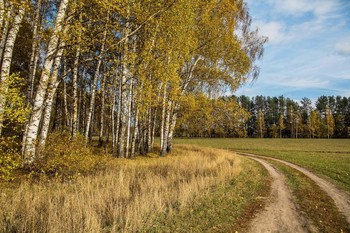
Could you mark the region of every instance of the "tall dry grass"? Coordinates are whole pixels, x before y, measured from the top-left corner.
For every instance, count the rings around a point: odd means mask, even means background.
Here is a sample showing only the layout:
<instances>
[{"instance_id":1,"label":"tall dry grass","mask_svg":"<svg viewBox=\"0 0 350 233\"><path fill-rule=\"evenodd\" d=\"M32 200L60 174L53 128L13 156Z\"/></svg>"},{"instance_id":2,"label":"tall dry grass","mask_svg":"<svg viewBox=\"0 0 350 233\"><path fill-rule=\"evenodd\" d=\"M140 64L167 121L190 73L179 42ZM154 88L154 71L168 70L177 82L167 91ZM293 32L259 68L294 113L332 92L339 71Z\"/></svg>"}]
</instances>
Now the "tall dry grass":
<instances>
[{"instance_id":1,"label":"tall dry grass","mask_svg":"<svg viewBox=\"0 0 350 233\"><path fill-rule=\"evenodd\" d=\"M189 204L194 196L208 192L211 187L221 184L228 180L238 176L241 170L240 158L229 152L215 149L205 149L193 146L178 146L173 155L162 158L139 158L135 160L115 160L106 171L93 177L79 177L72 183L64 183L53 181L43 184L35 184L23 183L19 188L8 192L2 191L0 198L0 232L135 232L152 226L153 221L160 215L170 215Z\"/></svg>"}]
</instances>

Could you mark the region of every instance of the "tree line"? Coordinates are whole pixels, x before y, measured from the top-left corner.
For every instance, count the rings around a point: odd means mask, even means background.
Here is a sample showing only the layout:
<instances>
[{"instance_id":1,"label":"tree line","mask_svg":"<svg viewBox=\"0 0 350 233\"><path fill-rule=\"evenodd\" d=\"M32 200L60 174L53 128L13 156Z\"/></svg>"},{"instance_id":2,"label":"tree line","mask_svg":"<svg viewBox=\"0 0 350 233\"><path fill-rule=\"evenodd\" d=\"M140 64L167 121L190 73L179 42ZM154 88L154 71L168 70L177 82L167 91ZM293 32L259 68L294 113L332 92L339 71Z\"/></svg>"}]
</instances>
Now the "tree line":
<instances>
[{"instance_id":1,"label":"tree line","mask_svg":"<svg viewBox=\"0 0 350 233\"><path fill-rule=\"evenodd\" d=\"M73 140L82 136L87 145L93 136L98 136L100 146L108 140L112 144L114 156L122 158L127 158L152 151L156 135L160 137L160 154L164 155L171 150L175 127L182 109L189 103L194 95L208 96L210 92L226 88L234 90L249 79L257 77L259 70L255 61L261 58L267 38L260 36L258 30L251 27L252 20L246 3L241 0L97 0L0 0L0 65L1 69L0 116L0 129L2 157L11 149L20 148L24 164L32 164L40 155L40 149L45 147L49 133L58 130L66 130L70 132Z\"/></svg>"},{"instance_id":2,"label":"tree line","mask_svg":"<svg viewBox=\"0 0 350 233\"><path fill-rule=\"evenodd\" d=\"M350 97L334 96L321 96L313 103L310 99L306 97L299 101L292 100L283 96L276 97L262 96L250 97L242 95L243 96L234 96L211 99L205 96L197 96L193 103L182 109L183 118L180 122L176 132L178 136L211 137L243 137L266 138L350 138Z\"/></svg>"}]
</instances>

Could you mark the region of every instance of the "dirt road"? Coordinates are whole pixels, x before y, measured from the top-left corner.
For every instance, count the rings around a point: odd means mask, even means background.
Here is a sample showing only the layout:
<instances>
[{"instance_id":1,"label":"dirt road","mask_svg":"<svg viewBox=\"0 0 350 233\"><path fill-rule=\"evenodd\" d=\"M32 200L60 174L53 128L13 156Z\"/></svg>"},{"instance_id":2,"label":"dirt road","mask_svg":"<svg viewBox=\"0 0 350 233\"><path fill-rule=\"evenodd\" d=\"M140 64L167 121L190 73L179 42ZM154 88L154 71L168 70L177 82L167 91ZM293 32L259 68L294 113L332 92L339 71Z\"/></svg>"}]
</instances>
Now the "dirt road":
<instances>
[{"instance_id":1,"label":"dirt road","mask_svg":"<svg viewBox=\"0 0 350 233\"><path fill-rule=\"evenodd\" d=\"M255 219L252 222L250 226L249 232L255 233L262 232L260 233L271 232L301 232L309 232L312 227L308 225L307 221L302 217L298 213L295 205L292 200L292 195L290 190L286 185L284 176L278 172L269 164L263 160L255 157L250 157L263 165L268 171L272 178L271 190L270 199L265 209L257 215Z\"/></svg>"},{"instance_id":2,"label":"dirt road","mask_svg":"<svg viewBox=\"0 0 350 233\"><path fill-rule=\"evenodd\" d=\"M269 157L255 155L253 154L242 154L253 158L261 158L268 159L280 162L289 166L301 172L311 179L329 195L334 201L337 207L341 213L345 216L348 223L350 224L350 197L349 193L346 192L337 188L334 184L324 179L323 179L304 168L289 162L282 160Z\"/></svg>"}]
</instances>

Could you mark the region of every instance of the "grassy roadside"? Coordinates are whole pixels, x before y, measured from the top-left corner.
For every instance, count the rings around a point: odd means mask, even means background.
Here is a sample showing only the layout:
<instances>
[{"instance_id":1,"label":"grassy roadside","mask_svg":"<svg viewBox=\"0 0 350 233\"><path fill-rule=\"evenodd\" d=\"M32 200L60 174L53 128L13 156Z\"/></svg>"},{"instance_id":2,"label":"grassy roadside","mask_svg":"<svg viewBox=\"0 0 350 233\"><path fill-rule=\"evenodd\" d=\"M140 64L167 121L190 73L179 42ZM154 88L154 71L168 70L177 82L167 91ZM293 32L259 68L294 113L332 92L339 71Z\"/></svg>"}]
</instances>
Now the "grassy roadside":
<instances>
[{"instance_id":1,"label":"grassy roadside","mask_svg":"<svg viewBox=\"0 0 350 233\"><path fill-rule=\"evenodd\" d=\"M248 221L253 217L256 212L262 208L264 204L262 200L269 194L270 186L270 179L267 171L261 165L254 161L245 158L241 158L242 167L242 171L239 176L214 189L210 190L206 195L202 195L195 197L191 204L185 208L178 211L170 215L161 215L153 225L149 228L141 230L147 232L237 232L244 232L247 226Z\"/></svg>"},{"instance_id":2,"label":"grassy roadside","mask_svg":"<svg viewBox=\"0 0 350 233\"><path fill-rule=\"evenodd\" d=\"M307 177L302 173L288 166L278 162L269 160L267 161L270 163L284 174L287 180L287 184L291 189L294 197L297 204L300 209L300 213L304 215L305 218L312 222L312 225L316 226L317 229L316 232L328 232L333 233L350 232L350 227L347 223L345 218L338 210L335 205L334 201L317 185L313 181Z\"/></svg>"},{"instance_id":3,"label":"grassy roadside","mask_svg":"<svg viewBox=\"0 0 350 233\"><path fill-rule=\"evenodd\" d=\"M274 157L288 161L309 169L316 173L329 179L342 188L350 192L350 140L346 139L271 139L197 139L176 139L174 143L183 144L181 143L192 144L216 148L227 149L239 152L247 152Z\"/></svg>"},{"instance_id":4,"label":"grassy roadside","mask_svg":"<svg viewBox=\"0 0 350 233\"><path fill-rule=\"evenodd\" d=\"M152 229L160 215L167 221L181 223L176 220L187 210L198 213L208 213L223 209L219 217L210 221L196 221L202 223L201 229L207 229L223 216L230 215L222 225L242 222L246 219L245 215L254 209L249 202L258 206L259 202L254 202L254 198L260 195L268 186L262 186L263 172L260 167L229 151L192 146L178 145L172 154L163 158L155 157L139 157L133 160L127 160L108 158L102 163L75 160L67 165L64 160L55 160L45 164L46 168L44 176L34 182L24 179L18 184L0 191L0 232L134 232L143 229ZM80 164L85 164L87 173L92 170L93 174L74 175L76 171L80 172ZM57 151L58 156L71 156L61 153L67 153L67 146L62 146L62 151ZM208 211L202 211L200 206L212 201L222 207L210 204L202 207ZM58 179L54 177L59 173Z\"/></svg>"}]
</instances>

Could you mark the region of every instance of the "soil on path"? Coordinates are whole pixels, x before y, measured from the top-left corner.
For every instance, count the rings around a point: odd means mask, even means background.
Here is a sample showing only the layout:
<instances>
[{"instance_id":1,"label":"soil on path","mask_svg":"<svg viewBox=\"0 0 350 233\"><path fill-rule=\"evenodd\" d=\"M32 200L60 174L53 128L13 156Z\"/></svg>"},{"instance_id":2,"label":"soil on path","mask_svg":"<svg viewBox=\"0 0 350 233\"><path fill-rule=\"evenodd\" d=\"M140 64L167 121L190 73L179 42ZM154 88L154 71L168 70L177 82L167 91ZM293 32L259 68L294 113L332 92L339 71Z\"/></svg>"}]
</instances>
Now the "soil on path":
<instances>
[{"instance_id":1,"label":"soil on path","mask_svg":"<svg viewBox=\"0 0 350 233\"><path fill-rule=\"evenodd\" d=\"M296 206L292 200L292 195L290 190L286 185L284 176L278 172L269 164L265 161L261 159L254 157L250 157L259 162L266 168L273 179L272 181L271 188L270 200L267 205L265 209L257 215L251 223L249 231L253 233L264 232L299 232L301 233L310 231L312 228L304 218L298 214Z\"/></svg>"},{"instance_id":2,"label":"soil on path","mask_svg":"<svg viewBox=\"0 0 350 233\"><path fill-rule=\"evenodd\" d=\"M324 179L323 179L304 168L289 162L282 160L265 156L260 156L252 154L242 154L248 156L255 159L260 158L273 160L287 165L301 172L311 179L329 195L334 201L336 206L339 210L345 217L348 223L350 224L350 194L345 191L343 191L339 189L332 183Z\"/></svg>"}]
</instances>

